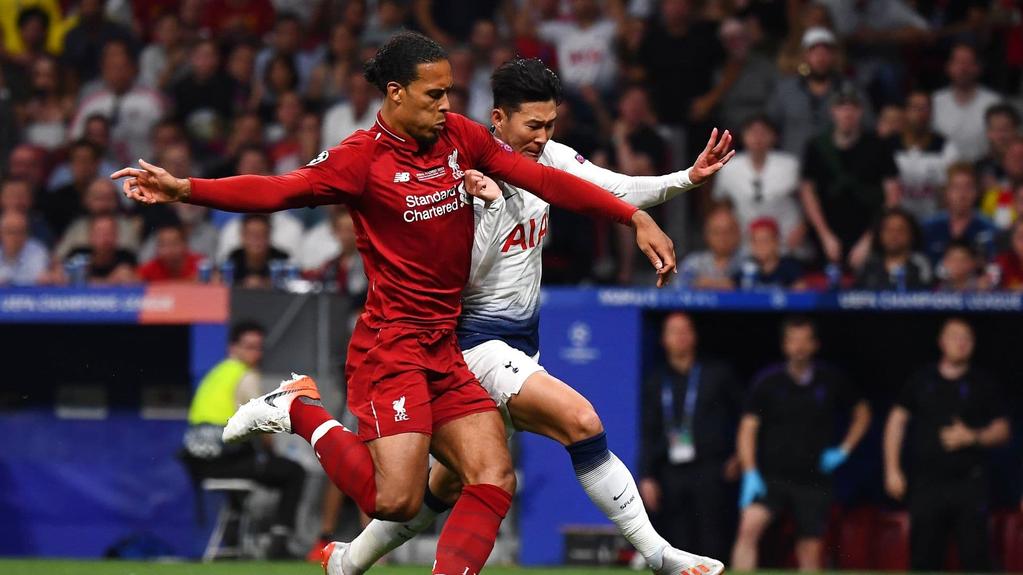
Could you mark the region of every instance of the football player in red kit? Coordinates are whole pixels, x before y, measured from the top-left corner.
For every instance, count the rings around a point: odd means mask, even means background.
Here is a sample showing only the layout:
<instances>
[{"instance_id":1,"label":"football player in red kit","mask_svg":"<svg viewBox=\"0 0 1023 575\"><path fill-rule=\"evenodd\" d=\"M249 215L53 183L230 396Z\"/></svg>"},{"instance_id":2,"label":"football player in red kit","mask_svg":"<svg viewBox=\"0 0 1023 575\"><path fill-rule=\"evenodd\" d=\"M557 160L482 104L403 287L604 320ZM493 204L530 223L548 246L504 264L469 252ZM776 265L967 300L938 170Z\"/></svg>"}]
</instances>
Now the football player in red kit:
<instances>
[{"instance_id":1,"label":"football player in red kit","mask_svg":"<svg viewBox=\"0 0 1023 575\"><path fill-rule=\"evenodd\" d=\"M443 48L422 35L408 32L393 36L366 65L366 77L385 94L376 124L317 156L309 165L281 176L239 176L215 180L178 178L140 159L140 168L124 168L111 177L122 178L126 196L147 204L180 201L233 211L261 212L343 202L352 213L370 287L365 306L350 343L346 366L349 408L359 421L357 434L346 429L323 408L313 379L297 375L273 392L242 406L224 429L225 441L237 440L259 432L294 432L311 443L330 479L371 517L403 521L415 516L425 496L429 452L455 472L465 487L440 536L433 573L476 575L488 557L516 485L501 418L493 402L465 365L454 332L460 309L461 291L469 275L474 224L471 194L490 201L482 181L464 175L472 167L530 191L559 207L612 219L635 227L637 242L657 270L659 286L675 271L672 243L646 213L573 176L529 161L492 137L485 128L449 111L447 94L452 85L451 68Z\"/></svg>"}]
</instances>

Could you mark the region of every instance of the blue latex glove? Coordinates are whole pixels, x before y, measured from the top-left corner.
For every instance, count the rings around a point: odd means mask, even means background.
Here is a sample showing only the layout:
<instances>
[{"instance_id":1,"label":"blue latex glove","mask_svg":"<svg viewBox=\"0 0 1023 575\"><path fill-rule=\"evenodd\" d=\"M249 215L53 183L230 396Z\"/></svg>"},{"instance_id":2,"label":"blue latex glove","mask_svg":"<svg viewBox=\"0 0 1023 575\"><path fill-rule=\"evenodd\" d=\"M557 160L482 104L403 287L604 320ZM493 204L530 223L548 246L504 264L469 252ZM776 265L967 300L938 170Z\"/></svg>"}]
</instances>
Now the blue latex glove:
<instances>
[{"instance_id":1,"label":"blue latex glove","mask_svg":"<svg viewBox=\"0 0 1023 575\"><path fill-rule=\"evenodd\" d=\"M743 474L740 492L739 505L740 509L744 509L752 503L757 497L765 495L767 490L763 479L757 470L750 470Z\"/></svg>"},{"instance_id":2,"label":"blue latex glove","mask_svg":"<svg viewBox=\"0 0 1023 575\"><path fill-rule=\"evenodd\" d=\"M832 447L823 451L820 457L819 466L820 470L825 474L829 474L845 462L848 457L848 453L840 447Z\"/></svg>"}]
</instances>

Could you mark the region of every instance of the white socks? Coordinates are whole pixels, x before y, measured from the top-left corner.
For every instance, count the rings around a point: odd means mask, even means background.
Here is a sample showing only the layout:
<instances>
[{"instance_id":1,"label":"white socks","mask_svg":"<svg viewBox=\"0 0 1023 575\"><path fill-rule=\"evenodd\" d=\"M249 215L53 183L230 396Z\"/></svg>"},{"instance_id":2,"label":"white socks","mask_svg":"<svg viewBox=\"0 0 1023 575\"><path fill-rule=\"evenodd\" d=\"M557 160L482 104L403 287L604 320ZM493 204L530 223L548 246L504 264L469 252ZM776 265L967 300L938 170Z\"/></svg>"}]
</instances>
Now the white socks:
<instances>
[{"instance_id":1,"label":"white socks","mask_svg":"<svg viewBox=\"0 0 1023 575\"><path fill-rule=\"evenodd\" d=\"M372 520L360 534L351 542L348 553L350 561L360 572L368 570L382 557L429 527L435 520L439 513L424 503L415 517L409 521L404 523L376 520Z\"/></svg>"},{"instance_id":2,"label":"white socks","mask_svg":"<svg viewBox=\"0 0 1023 575\"><path fill-rule=\"evenodd\" d=\"M607 452L609 456L605 461L593 467L576 468L576 475L583 489L594 503L618 528L622 534L646 560L653 569L659 569L662 562L661 553L668 544L653 528L640 497L636 483L630 471L613 453Z\"/></svg>"}]
</instances>

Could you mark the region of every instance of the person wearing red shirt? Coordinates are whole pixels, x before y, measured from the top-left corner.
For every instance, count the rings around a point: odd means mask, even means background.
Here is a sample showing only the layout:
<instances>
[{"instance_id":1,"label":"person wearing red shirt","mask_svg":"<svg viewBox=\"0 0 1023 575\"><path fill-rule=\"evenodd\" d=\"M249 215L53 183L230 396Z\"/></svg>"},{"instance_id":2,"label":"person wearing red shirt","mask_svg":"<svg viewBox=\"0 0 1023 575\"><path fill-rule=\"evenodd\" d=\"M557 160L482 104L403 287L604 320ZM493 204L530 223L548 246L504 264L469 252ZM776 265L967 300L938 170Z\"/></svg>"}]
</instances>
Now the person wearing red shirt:
<instances>
[{"instance_id":1,"label":"person wearing red shirt","mask_svg":"<svg viewBox=\"0 0 1023 575\"><path fill-rule=\"evenodd\" d=\"M1000 288L1015 291L1023 291L1023 217L1018 217L1010 229L1008 249L997 256L996 261L1000 269Z\"/></svg>"},{"instance_id":2,"label":"person wearing red shirt","mask_svg":"<svg viewBox=\"0 0 1023 575\"><path fill-rule=\"evenodd\" d=\"M334 203L346 203L352 214L370 288L364 310L351 339L346 364L349 409L360 420L356 436L323 410L314 381L302 375L284 382L276 391L242 406L225 428L225 440L240 439L257 432L293 431L311 443L331 480L371 517L401 521L413 518L424 501L429 452L453 470L465 486L438 541L433 573L478 573L488 557L516 485L501 418L494 403L465 366L454 332L461 307L461 292L469 277L474 224L471 194L489 202L497 199L480 175L465 177L474 168L531 192L557 206L633 225L638 243L658 272L658 285L664 285L676 267L671 241L646 213L573 176L530 161L495 139L484 127L449 111L448 93L454 81L444 48L420 34L405 31L392 37L366 65L366 78L385 94L376 124L317 156L309 165L281 176L239 176L217 180L180 179L140 159L142 169L124 168L111 176L121 178L126 196L145 203L183 201L226 210L261 212ZM322 556L332 557L329 545Z\"/></svg>"},{"instance_id":3,"label":"person wearing red shirt","mask_svg":"<svg viewBox=\"0 0 1023 575\"><path fill-rule=\"evenodd\" d=\"M156 238L155 257L140 267L137 273L143 282L175 281L184 281L193 282L197 280L198 265L203 256L189 252L183 227L175 223L158 228L155 232Z\"/></svg>"}]
</instances>

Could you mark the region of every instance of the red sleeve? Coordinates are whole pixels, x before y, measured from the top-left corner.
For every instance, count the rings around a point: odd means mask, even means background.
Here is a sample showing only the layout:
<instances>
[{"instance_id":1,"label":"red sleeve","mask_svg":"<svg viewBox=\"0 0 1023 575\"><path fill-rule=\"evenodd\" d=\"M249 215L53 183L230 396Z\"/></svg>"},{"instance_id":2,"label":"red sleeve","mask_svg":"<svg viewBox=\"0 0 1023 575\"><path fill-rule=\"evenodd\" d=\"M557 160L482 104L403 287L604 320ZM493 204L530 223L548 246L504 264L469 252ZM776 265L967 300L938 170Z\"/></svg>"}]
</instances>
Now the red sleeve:
<instances>
[{"instance_id":1,"label":"red sleeve","mask_svg":"<svg viewBox=\"0 0 1023 575\"><path fill-rule=\"evenodd\" d=\"M628 225L637 208L622 201L595 185L568 173L531 161L512 151L510 147L498 141L481 125L458 117L463 139L471 149L479 169L489 175L531 192L553 205L575 212L613 219Z\"/></svg>"},{"instance_id":2,"label":"red sleeve","mask_svg":"<svg viewBox=\"0 0 1023 575\"><path fill-rule=\"evenodd\" d=\"M265 213L292 208L349 202L361 195L371 158L374 141L371 137L364 137L364 133L357 133L337 146L322 152L306 166L280 176L244 175L218 179L190 178L191 188L190 203L228 211Z\"/></svg>"}]
</instances>

